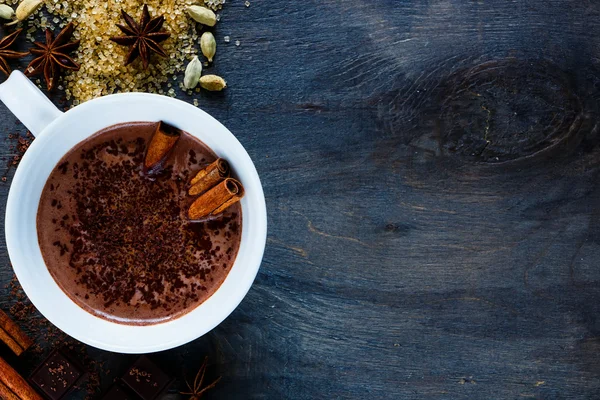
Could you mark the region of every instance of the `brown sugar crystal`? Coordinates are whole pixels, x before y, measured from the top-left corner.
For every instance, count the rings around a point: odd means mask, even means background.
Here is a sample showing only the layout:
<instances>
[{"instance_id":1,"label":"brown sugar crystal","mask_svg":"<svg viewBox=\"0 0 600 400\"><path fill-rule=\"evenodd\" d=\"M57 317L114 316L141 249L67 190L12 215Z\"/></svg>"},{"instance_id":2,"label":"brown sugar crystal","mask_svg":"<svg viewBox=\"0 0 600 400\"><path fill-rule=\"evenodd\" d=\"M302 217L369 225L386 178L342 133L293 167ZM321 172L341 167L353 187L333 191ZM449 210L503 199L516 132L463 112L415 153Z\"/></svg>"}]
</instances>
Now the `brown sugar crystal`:
<instances>
[{"instance_id":1,"label":"brown sugar crystal","mask_svg":"<svg viewBox=\"0 0 600 400\"><path fill-rule=\"evenodd\" d=\"M55 26L62 27L71 21L76 22L75 38L81 40L79 48L74 58L81 66L80 70L67 73L59 90L64 89L67 100L73 100L73 105L104 95L121 92L146 92L164 94L175 98L175 87L183 85L183 72L188 62L199 51L197 25L184 11L194 0L175 0L166 2L159 0L147 0L142 3L135 0L125 0L118 2L95 0L46 1L45 9L54 16L49 19L40 12L38 17L26 22L38 28L43 28ZM115 26L115 21L121 21L122 10L131 15L140 15L143 3L147 4L151 15L165 15L164 29L171 33L171 37L161 44L168 58L157 57L145 71L138 62L123 66L129 50L108 39L121 34L120 30ZM175 81L174 77L182 78Z\"/></svg>"}]
</instances>

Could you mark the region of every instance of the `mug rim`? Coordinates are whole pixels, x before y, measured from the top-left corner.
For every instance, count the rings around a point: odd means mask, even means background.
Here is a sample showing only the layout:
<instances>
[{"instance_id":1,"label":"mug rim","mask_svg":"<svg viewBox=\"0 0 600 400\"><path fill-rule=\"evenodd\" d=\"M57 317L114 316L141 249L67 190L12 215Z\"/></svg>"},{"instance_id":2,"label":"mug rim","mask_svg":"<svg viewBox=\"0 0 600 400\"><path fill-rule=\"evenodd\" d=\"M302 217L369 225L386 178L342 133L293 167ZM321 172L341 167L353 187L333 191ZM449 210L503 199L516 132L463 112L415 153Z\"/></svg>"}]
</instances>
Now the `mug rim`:
<instances>
[{"instance_id":1,"label":"mug rim","mask_svg":"<svg viewBox=\"0 0 600 400\"><path fill-rule=\"evenodd\" d=\"M10 187L6 209L5 234L8 253L15 272L23 289L31 301L44 317L66 333L80 341L101 349L126 353L147 353L169 349L189 342L211 331L233 312L247 294L259 270L266 245L267 227L266 204L261 182L253 162L244 147L228 129L206 112L181 100L160 95L145 93L120 93L97 98L70 109L47 126L24 154ZM173 114L167 118L158 118L179 127L202 141L217 154L222 155L206 138L232 146L230 153L235 154L237 159L229 160L235 170L244 175L246 195L242 201L242 234L238 255L224 281L206 301L187 313L175 319L152 325L126 325L103 319L81 308L61 289L49 272L45 261L41 258L42 265L30 266L28 262L39 262L41 257L36 224L34 230L23 226L23 221L19 217L24 195L41 192L56 163L46 166L39 174L45 174L40 188L33 183L27 188L27 179L43 151L48 149L58 134L57 129L69 122L83 124L76 121L97 109L128 106L132 110L137 108L132 104L160 105L157 115L173 113L175 109L183 113L180 117ZM101 129L93 129L72 144L52 156L59 160L76 145ZM104 128L119 123L138 121L157 121L156 117L123 119L118 122L107 122ZM58 302L78 316L71 316L71 322L58 314L66 312L55 308ZM40 290L40 280L46 281L50 276L49 295ZM76 326L75 317L80 318L82 324L89 324L87 332ZM24 254L23 236L27 239L30 252L40 254ZM72 308L65 306L65 299L89 318L86 318ZM63 300L44 298L56 295L57 287ZM235 269L235 284L226 285ZM35 222L40 198L36 197L35 202ZM192 115L194 120L194 129L188 129L190 123ZM25 217L31 226L31 212ZM153 336L154 341L139 336ZM159 337L169 332L171 337ZM39 270L36 274L31 274L33 269ZM252 212L247 213L252 202ZM183 324L188 329L180 329ZM102 329L110 333L102 334ZM36 246L30 245L33 239ZM244 171L238 171L241 165Z\"/></svg>"}]
</instances>

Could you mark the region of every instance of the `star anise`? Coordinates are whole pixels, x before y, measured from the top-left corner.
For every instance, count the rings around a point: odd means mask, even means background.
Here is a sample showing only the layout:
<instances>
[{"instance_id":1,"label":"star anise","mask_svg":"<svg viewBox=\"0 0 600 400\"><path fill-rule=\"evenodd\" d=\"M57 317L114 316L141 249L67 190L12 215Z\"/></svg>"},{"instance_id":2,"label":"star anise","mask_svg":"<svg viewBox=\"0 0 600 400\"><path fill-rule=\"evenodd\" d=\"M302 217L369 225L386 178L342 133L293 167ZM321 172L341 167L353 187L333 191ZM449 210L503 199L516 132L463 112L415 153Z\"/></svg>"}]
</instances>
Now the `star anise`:
<instances>
[{"instance_id":1,"label":"star anise","mask_svg":"<svg viewBox=\"0 0 600 400\"><path fill-rule=\"evenodd\" d=\"M221 379L221 376L212 383L204 388L202 386L207 366L208 358L207 356L203 363L194 380L193 387L186 381L186 383L190 392L182 392L181 395L187 395L191 396L188 400L199 400L204 393L210 389L216 386Z\"/></svg>"},{"instance_id":2,"label":"star anise","mask_svg":"<svg viewBox=\"0 0 600 400\"><path fill-rule=\"evenodd\" d=\"M31 53L37 56L28 66L25 72L26 76L31 76L43 74L49 91L53 90L56 85L61 69L65 69L77 71L81 67L67 54L77 48L79 44L79 40L69 42L72 36L74 29L73 23L69 23L55 38L52 31L46 28L46 43L34 42L35 47L29 50Z\"/></svg>"},{"instance_id":3,"label":"star anise","mask_svg":"<svg viewBox=\"0 0 600 400\"><path fill-rule=\"evenodd\" d=\"M129 64L139 57L141 58L144 70L148 68L151 54L155 53L163 57L167 57L167 54L159 43L164 41L170 37L170 33L161 29L165 20L164 16L155 17L151 19L147 5L144 5L141 20L139 24L134 21L132 17L122 10L122 15L127 25L116 24L117 26L126 36L111 37L110 40L121 45L132 46L126 58L125 66Z\"/></svg>"},{"instance_id":4,"label":"star anise","mask_svg":"<svg viewBox=\"0 0 600 400\"><path fill-rule=\"evenodd\" d=\"M0 71L7 75L10 75L11 70L8 64L7 59L17 59L28 55L28 53L22 53L7 49L12 45L19 34L21 33L22 29L15 30L16 31L0 40Z\"/></svg>"}]
</instances>

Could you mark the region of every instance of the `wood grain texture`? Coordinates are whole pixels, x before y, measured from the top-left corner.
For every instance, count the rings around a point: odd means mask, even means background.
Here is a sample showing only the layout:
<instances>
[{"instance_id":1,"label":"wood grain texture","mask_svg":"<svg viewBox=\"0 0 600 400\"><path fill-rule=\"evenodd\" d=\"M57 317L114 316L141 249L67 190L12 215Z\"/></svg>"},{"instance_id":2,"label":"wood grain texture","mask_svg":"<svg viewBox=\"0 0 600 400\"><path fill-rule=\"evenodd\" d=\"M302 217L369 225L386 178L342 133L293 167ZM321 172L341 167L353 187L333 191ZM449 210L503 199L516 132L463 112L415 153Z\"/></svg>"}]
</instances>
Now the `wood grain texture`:
<instances>
[{"instance_id":1,"label":"wood grain texture","mask_svg":"<svg viewBox=\"0 0 600 400\"><path fill-rule=\"evenodd\" d=\"M590 399L600 397L600 186L600 151L597 122L600 93L600 3L589 1L420 1L392 0L252 1L248 9L238 0L227 6L216 32L219 48L213 72L225 76L229 85L224 93L202 93L200 106L225 124L239 138L255 162L264 185L269 214L269 235L264 261L253 288L238 309L214 331L187 346L153 356L175 375L192 377L206 354L211 355L212 373L224 378L206 399L518 399ZM106 362L112 372L102 378L104 389L133 358L89 349L89 356ZM21 132L12 115L0 104L0 133ZM8 284L12 275L4 244L0 249L0 280ZM0 204L5 204L11 175L0 188ZM0 293L2 308L11 307L8 290ZM0 157L6 161L14 154L3 145ZM222 36L230 35L233 43L224 46Z\"/></svg>"}]
</instances>

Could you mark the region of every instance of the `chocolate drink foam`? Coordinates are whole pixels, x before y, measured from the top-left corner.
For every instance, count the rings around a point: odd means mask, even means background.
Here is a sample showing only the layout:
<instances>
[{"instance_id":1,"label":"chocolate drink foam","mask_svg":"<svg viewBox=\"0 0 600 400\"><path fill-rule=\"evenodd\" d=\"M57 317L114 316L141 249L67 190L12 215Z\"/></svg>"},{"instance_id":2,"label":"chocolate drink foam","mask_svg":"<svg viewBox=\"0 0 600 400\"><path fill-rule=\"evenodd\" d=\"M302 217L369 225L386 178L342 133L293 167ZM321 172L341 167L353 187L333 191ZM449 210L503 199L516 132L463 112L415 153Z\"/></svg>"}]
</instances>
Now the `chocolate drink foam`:
<instances>
[{"instance_id":1,"label":"chocolate drink foam","mask_svg":"<svg viewBox=\"0 0 600 400\"><path fill-rule=\"evenodd\" d=\"M215 219L203 222L189 222L185 214L194 198L187 197L188 181L207 165L217 159L216 155L200 141L187 133L182 135L159 172L147 174L143 171L144 157L157 123L137 122L117 125L104 129L71 150L56 166L45 185L41 198L37 218L38 238L44 260L55 281L72 300L90 313L111 321L133 325L150 325L174 319L196 308L219 288L233 265L240 245L242 216L240 203L235 204Z\"/></svg>"}]
</instances>

